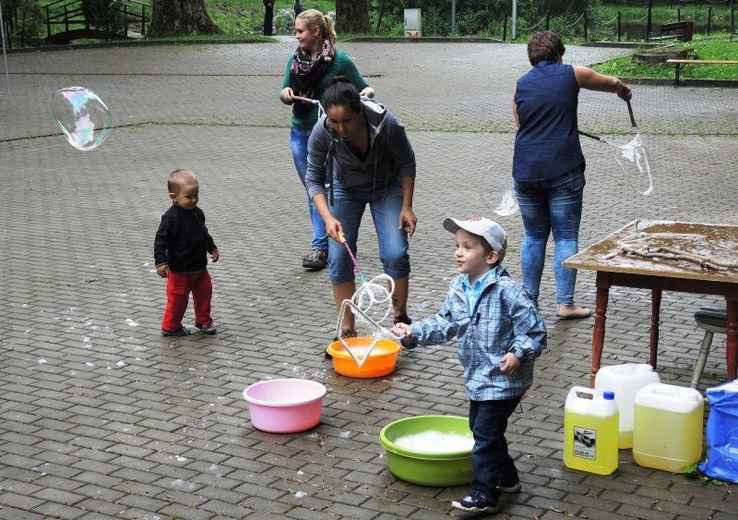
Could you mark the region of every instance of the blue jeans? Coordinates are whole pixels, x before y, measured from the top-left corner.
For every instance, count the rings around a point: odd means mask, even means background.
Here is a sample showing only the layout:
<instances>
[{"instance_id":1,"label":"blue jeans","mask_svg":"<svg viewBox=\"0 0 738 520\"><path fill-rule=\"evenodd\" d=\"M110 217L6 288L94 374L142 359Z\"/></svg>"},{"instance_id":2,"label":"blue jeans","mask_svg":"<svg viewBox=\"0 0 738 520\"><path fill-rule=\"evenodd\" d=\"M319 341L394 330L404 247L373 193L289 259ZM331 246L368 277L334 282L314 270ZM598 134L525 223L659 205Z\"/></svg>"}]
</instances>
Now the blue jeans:
<instances>
[{"instance_id":1,"label":"blue jeans","mask_svg":"<svg viewBox=\"0 0 738 520\"><path fill-rule=\"evenodd\" d=\"M308 150L307 143L312 130L300 130L292 128L290 134L290 139L291 149L295 166L301 181L304 187L308 163ZM323 221L310 198L307 198L309 213L312 224L312 239L311 248L324 251L328 251L328 236L326 232L325 225Z\"/></svg>"},{"instance_id":2,"label":"blue jeans","mask_svg":"<svg viewBox=\"0 0 738 520\"><path fill-rule=\"evenodd\" d=\"M562 262L578 252L578 236L582 212L583 192L586 182L582 168L577 168L567 173L552 179L537 181L514 181L514 187L524 226L524 235L520 256L524 287L529 296L534 302L538 301L548 238L552 232L554 240L554 255L553 270L556 283L556 300L558 305L565 305L574 303L574 291L577 274L577 270L562 267Z\"/></svg>"},{"instance_id":3,"label":"blue jeans","mask_svg":"<svg viewBox=\"0 0 738 520\"><path fill-rule=\"evenodd\" d=\"M407 232L403 229L398 229L399 216L402 208L403 198L402 184L398 178L389 182L386 188L381 187L374 192L365 193L348 190L340 185L338 181L334 179L334 204L330 208L332 215L343 225L344 235L355 256L356 254L359 229L363 214L367 203L370 208L378 241L380 256L385 274L395 279L405 278L410 272ZM329 245L329 280L334 284L346 283L355 279L354 265L344 246L332 240Z\"/></svg>"},{"instance_id":4,"label":"blue jeans","mask_svg":"<svg viewBox=\"0 0 738 520\"><path fill-rule=\"evenodd\" d=\"M482 401L470 401L469 418L470 428L473 434L475 443L472 449L473 480L471 486L472 491L482 491L492 499L499 499L500 492L497 488L498 485L510 485L519 481L517 469L513 460L509 454L505 434L509 418L520 402L520 396L514 399Z\"/></svg>"}]
</instances>

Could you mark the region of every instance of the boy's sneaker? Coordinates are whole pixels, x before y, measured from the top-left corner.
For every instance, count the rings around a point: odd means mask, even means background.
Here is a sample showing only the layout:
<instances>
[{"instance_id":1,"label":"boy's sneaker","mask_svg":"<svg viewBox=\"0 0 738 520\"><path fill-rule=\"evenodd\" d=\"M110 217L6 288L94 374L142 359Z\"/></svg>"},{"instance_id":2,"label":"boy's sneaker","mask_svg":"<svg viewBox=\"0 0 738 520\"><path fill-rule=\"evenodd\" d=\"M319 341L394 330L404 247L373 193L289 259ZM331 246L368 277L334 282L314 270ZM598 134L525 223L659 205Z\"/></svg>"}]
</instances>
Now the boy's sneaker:
<instances>
[{"instance_id":1,"label":"boy's sneaker","mask_svg":"<svg viewBox=\"0 0 738 520\"><path fill-rule=\"evenodd\" d=\"M500 483L497 487L497 489L502 492L509 493L518 493L521 489L521 484L519 480L509 481L511 482Z\"/></svg>"},{"instance_id":2,"label":"boy's sneaker","mask_svg":"<svg viewBox=\"0 0 738 520\"><path fill-rule=\"evenodd\" d=\"M190 330L184 327L182 327L178 330L172 331L168 331L164 329L161 329L161 334L168 337L173 336L179 337L182 336L186 336L190 335Z\"/></svg>"},{"instance_id":3,"label":"boy's sneaker","mask_svg":"<svg viewBox=\"0 0 738 520\"><path fill-rule=\"evenodd\" d=\"M208 334L212 335L217 333L217 327L213 324L212 323L208 324L203 324L195 323L195 327L202 331L204 334Z\"/></svg>"},{"instance_id":4,"label":"boy's sneaker","mask_svg":"<svg viewBox=\"0 0 738 520\"><path fill-rule=\"evenodd\" d=\"M314 249L307 255L303 258L302 263L303 267L308 269L319 270L325 268L327 264L328 260L326 251Z\"/></svg>"},{"instance_id":5,"label":"boy's sneaker","mask_svg":"<svg viewBox=\"0 0 738 520\"><path fill-rule=\"evenodd\" d=\"M414 336L407 336L409 337L405 337L400 340L401 346L405 349L411 350L415 348L418 344L418 339Z\"/></svg>"},{"instance_id":6,"label":"boy's sneaker","mask_svg":"<svg viewBox=\"0 0 738 520\"><path fill-rule=\"evenodd\" d=\"M472 494L458 501L453 501L451 506L455 509L470 513L494 513L498 511L498 504L496 500L494 501L483 492L478 490L472 492Z\"/></svg>"}]
</instances>

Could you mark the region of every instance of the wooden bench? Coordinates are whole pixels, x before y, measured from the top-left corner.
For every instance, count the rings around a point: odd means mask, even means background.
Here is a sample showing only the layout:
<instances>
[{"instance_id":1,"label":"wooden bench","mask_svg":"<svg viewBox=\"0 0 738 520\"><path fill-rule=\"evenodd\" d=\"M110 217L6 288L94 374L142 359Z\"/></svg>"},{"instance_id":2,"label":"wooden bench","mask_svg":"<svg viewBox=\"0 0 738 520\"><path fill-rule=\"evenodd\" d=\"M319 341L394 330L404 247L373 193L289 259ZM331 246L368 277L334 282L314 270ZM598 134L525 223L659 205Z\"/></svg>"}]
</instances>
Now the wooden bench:
<instances>
[{"instance_id":1,"label":"wooden bench","mask_svg":"<svg viewBox=\"0 0 738 520\"><path fill-rule=\"evenodd\" d=\"M738 65L738 60L710 60L688 59L667 59L665 63L670 63L675 65L675 70L674 87L676 88L679 84L681 70L688 64L694 64L701 65L699 64L730 65Z\"/></svg>"},{"instance_id":2,"label":"wooden bench","mask_svg":"<svg viewBox=\"0 0 738 520\"><path fill-rule=\"evenodd\" d=\"M648 38L649 41L659 41L673 39L677 39L681 41L691 41L693 33L693 21L681 21L671 23L663 24L658 32L653 32L649 33Z\"/></svg>"}]
</instances>

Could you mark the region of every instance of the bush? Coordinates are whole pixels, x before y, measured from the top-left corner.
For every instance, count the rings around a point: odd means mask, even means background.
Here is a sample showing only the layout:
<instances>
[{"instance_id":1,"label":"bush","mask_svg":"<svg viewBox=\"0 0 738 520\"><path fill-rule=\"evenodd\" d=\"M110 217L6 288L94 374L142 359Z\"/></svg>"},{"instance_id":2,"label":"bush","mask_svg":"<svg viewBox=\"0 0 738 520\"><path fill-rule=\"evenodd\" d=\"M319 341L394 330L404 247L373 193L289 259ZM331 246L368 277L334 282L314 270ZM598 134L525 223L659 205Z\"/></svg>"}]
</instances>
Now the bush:
<instances>
[{"instance_id":1,"label":"bush","mask_svg":"<svg viewBox=\"0 0 738 520\"><path fill-rule=\"evenodd\" d=\"M42 32L45 22L44 14L39 4L34 0L3 0L2 7L2 12L7 38L11 48L14 42L20 46L31 45L37 44L42 37Z\"/></svg>"}]
</instances>

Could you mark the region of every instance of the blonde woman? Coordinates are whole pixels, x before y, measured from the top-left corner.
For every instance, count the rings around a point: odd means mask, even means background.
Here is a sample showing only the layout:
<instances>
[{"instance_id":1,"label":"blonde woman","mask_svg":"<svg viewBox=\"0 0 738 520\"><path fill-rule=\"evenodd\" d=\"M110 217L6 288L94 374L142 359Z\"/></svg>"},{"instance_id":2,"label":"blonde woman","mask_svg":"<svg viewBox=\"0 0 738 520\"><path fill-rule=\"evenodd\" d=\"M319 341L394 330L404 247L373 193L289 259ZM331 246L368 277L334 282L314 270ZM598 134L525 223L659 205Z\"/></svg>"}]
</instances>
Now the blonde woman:
<instances>
[{"instance_id":1,"label":"blonde woman","mask_svg":"<svg viewBox=\"0 0 738 520\"><path fill-rule=\"evenodd\" d=\"M349 56L341 50L335 47L336 35L332 20L316 9L307 9L296 16L294 24L295 37L299 46L288 60L280 98L283 103L292 105L292 126L290 136L291 149L296 170L304 186L307 169L307 159L308 155L307 142L313 127L318 119L318 107L314 104L294 99L295 96L319 100L330 79L337 76L345 76L366 97L374 97L374 91L366 82ZM322 269L327 266L328 248L328 238L324 222L309 198L308 205L312 228L312 237L311 250L303 259L303 267L314 270Z\"/></svg>"}]
</instances>

